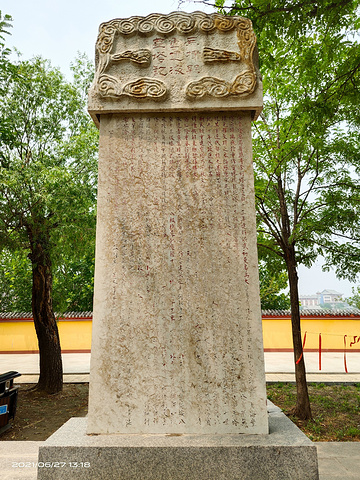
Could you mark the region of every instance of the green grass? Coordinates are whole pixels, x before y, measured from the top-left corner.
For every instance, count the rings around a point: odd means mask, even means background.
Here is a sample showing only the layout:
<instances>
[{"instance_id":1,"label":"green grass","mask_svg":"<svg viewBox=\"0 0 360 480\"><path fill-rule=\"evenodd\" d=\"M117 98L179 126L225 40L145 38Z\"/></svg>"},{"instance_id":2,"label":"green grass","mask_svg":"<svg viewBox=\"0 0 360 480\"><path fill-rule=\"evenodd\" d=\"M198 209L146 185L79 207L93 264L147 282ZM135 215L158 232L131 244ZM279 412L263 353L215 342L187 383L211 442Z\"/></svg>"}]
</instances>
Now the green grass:
<instances>
[{"instance_id":1,"label":"green grass","mask_svg":"<svg viewBox=\"0 0 360 480\"><path fill-rule=\"evenodd\" d=\"M360 441L360 384L352 385L326 385L322 383L318 384L309 384L308 387L313 419L309 421L300 421L291 415L291 409L296 405L296 385L283 383L269 384L267 387L268 398L276 405L280 407L299 428L313 441Z\"/></svg>"}]
</instances>

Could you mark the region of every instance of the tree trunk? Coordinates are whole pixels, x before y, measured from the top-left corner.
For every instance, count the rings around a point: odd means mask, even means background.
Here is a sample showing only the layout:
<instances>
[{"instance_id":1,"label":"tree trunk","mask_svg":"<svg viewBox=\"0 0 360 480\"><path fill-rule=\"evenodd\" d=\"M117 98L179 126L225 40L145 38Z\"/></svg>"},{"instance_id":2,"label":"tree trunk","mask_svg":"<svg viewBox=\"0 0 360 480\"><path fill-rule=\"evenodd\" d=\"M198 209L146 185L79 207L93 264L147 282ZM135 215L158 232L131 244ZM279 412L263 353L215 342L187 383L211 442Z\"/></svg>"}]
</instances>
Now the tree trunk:
<instances>
[{"instance_id":1,"label":"tree trunk","mask_svg":"<svg viewBox=\"0 0 360 480\"><path fill-rule=\"evenodd\" d=\"M300 419L305 420L312 418L310 403L306 379L306 375L301 333L300 314L298 287L298 279L294 245L290 246L286 253L286 262L288 273L290 292L291 312L292 330L295 366L295 373L297 392L297 400L294 412L295 416Z\"/></svg>"},{"instance_id":2,"label":"tree trunk","mask_svg":"<svg viewBox=\"0 0 360 480\"><path fill-rule=\"evenodd\" d=\"M52 282L51 261L48 248L49 241L47 233L34 234L34 231L28 231L31 247L31 252L30 257L32 264L33 283L32 290L32 310L36 333L38 339L40 362L40 375L37 388L51 394L61 391L63 386L63 374L60 341L57 324L53 310L52 299Z\"/></svg>"}]
</instances>

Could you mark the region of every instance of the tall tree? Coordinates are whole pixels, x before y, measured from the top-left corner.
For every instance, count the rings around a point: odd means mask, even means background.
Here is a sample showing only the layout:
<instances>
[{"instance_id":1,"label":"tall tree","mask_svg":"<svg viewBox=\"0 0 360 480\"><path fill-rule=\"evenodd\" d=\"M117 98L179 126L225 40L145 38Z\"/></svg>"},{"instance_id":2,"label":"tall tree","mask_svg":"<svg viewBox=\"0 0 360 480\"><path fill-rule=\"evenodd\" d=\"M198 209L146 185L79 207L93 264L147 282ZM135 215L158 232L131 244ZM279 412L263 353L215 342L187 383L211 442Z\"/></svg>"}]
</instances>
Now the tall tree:
<instances>
[{"instance_id":1,"label":"tall tree","mask_svg":"<svg viewBox=\"0 0 360 480\"><path fill-rule=\"evenodd\" d=\"M261 306L262 310L286 310L290 308L290 299L287 287L287 278L286 271L282 262L278 256L274 255L268 250L259 247L259 268L260 294Z\"/></svg>"},{"instance_id":2,"label":"tall tree","mask_svg":"<svg viewBox=\"0 0 360 480\"><path fill-rule=\"evenodd\" d=\"M77 250L73 252L61 243L54 246L52 259L53 295L53 309L57 317L67 312L83 312L92 310L94 265L94 240L82 238L82 253ZM0 253L0 312L30 312L32 308L32 266L26 250L11 250L4 248Z\"/></svg>"},{"instance_id":3,"label":"tall tree","mask_svg":"<svg viewBox=\"0 0 360 480\"><path fill-rule=\"evenodd\" d=\"M2 115L2 127L0 131L0 230L2 247L27 249L32 268L32 311L39 345L40 359L40 376L37 388L52 393L62 390L62 370L61 351L57 325L53 309L53 268L61 254L57 246L61 245L64 255L71 250L81 252L85 238L93 232L96 171L97 132L85 111L85 86L89 82L92 70L81 57L74 66L74 82L67 82L59 71L40 58L15 63L16 68L0 86L3 94L0 100Z\"/></svg>"},{"instance_id":4,"label":"tall tree","mask_svg":"<svg viewBox=\"0 0 360 480\"><path fill-rule=\"evenodd\" d=\"M310 266L319 254L326 256L329 264L347 265L347 269L337 271L344 276L354 276L358 270L359 252L359 235L355 232L359 227L359 141L355 128L359 123L359 93L360 50L356 33L359 25L359 0L303 0L299 1L277 0L270 2L262 0L235 0L227 10L224 1L220 0L213 3L224 13L246 16L252 20L257 35L260 55L260 67L263 77L265 100L263 113L255 125L254 154L256 178L256 192L259 232L259 244L280 257L286 266L290 291L292 325L297 393L297 401L294 412L299 418L306 419L312 417L307 387L301 335L297 269L299 264Z\"/></svg>"}]
</instances>

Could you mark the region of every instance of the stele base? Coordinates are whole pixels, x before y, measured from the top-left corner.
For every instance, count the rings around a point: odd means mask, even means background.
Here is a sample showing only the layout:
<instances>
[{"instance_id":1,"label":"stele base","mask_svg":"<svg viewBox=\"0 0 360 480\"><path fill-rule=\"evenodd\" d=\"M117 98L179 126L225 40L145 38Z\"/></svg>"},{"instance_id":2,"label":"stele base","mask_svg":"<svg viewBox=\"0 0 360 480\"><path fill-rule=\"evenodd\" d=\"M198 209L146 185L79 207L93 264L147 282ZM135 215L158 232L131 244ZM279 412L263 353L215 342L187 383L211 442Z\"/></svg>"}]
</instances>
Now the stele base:
<instances>
[{"instance_id":1,"label":"stele base","mask_svg":"<svg viewBox=\"0 0 360 480\"><path fill-rule=\"evenodd\" d=\"M96 480L100 479L113 480L274 480L319 480L316 446L277 408L270 403L269 408L270 435L137 435L86 435L86 418L72 418L40 447L39 458L38 479L43 480Z\"/></svg>"}]
</instances>

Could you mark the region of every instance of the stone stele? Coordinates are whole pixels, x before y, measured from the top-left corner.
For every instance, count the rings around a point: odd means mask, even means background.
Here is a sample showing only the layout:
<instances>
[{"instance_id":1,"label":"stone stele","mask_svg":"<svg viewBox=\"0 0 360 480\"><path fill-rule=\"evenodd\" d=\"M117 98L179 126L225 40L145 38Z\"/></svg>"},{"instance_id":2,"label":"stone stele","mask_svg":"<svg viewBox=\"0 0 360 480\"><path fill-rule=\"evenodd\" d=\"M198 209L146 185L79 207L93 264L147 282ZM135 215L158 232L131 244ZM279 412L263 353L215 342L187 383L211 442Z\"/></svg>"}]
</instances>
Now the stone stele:
<instances>
[{"instance_id":1,"label":"stone stele","mask_svg":"<svg viewBox=\"0 0 360 480\"><path fill-rule=\"evenodd\" d=\"M198 13L191 14L177 13L114 21L101 25L97 45L97 70L89 101L90 112L100 125L99 178L95 286L88 433L171 434L211 434L242 433L263 434L268 432L257 260L252 160L251 119L259 105L258 78L253 59L256 41L250 21L244 18ZM253 97L256 105L250 108Z\"/></svg>"},{"instance_id":2,"label":"stone stele","mask_svg":"<svg viewBox=\"0 0 360 480\"><path fill-rule=\"evenodd\" d=\"M278 415L269 427L266 399L259 288L252 160L251 122L262 109L262 86L257 64L255 36L249 19L196 12L192 14L176 12L168 15L157 14L113 20L100 26L96 47L96 75L89 94L89 112L100 130L98 205L93 331L88 419L66 425L60 434L39 449L39 478L104 478L173 480L180 479L317 479L316 448L288 421ZM65 468L41 468L55 460L65 463Z\"/></svg>"}]
</instances>

